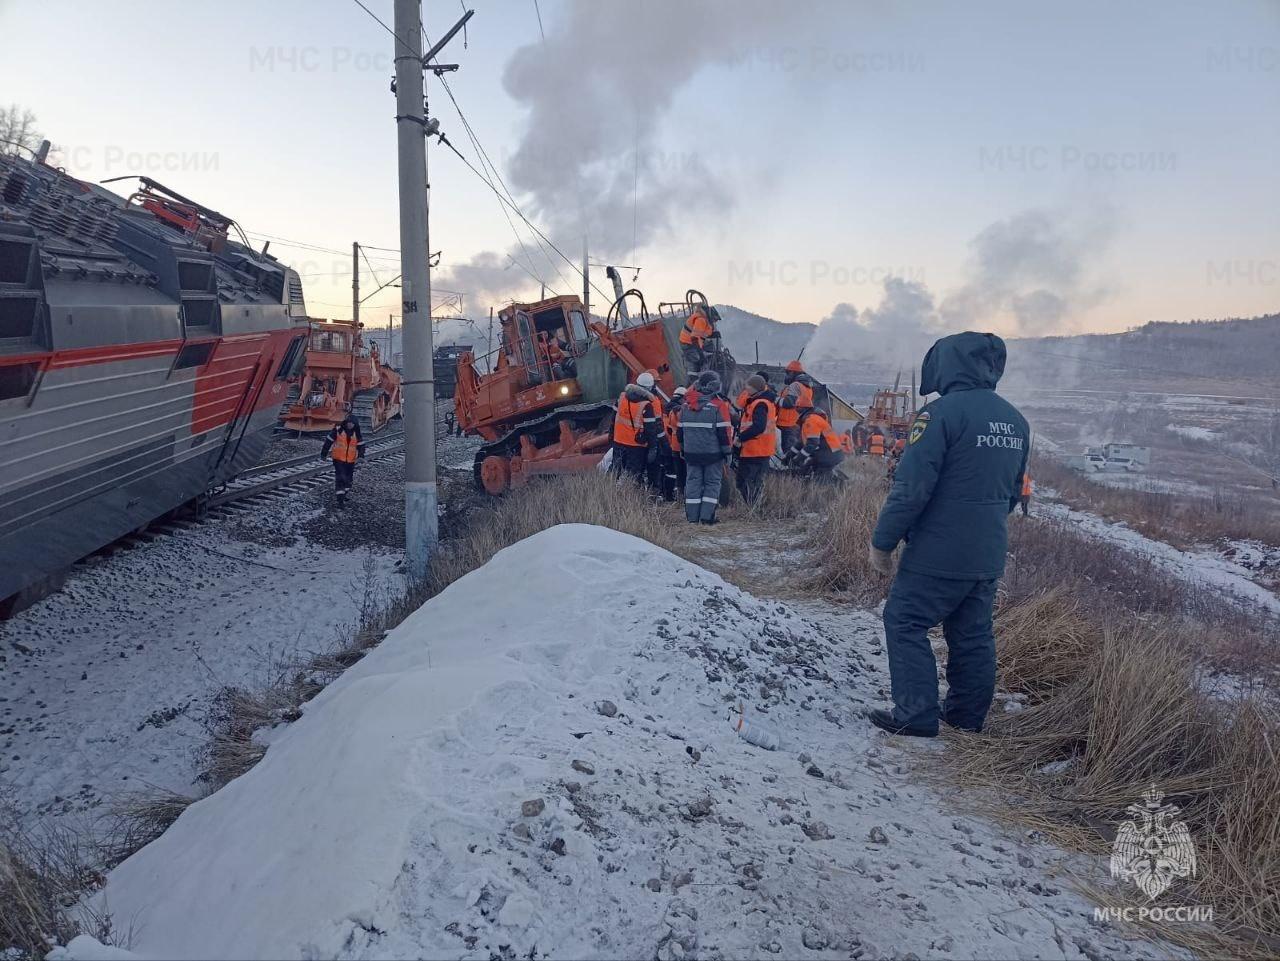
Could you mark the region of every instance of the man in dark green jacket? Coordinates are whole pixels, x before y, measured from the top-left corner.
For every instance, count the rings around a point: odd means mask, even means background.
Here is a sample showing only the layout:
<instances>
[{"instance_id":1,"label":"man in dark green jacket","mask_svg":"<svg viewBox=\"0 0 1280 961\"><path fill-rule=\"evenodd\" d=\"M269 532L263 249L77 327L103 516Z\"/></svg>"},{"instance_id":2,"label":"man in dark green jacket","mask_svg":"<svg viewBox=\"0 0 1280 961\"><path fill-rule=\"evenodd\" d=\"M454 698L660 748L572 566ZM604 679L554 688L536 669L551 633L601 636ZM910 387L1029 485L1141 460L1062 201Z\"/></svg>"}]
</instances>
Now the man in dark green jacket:
<instances>
[{"instance_id":1,"label":"man in dark green jacket","mask_svg":"<svg viewBox=\"0 0 1280 961\"><path fill-rule=\"evenodd\" d=\"M1030 426L1016 408L994 392L1007 361L1005 343L995 334L964 332L939 339L927 353L922 366L921 393L942 395L919 411L871 540L871 565L882 574L893 574L892 553L902 540L906 542L883 614L894 709L869 711L871 722L891 732L919 736L936 736L939 719L937 668L927 633L941 622L948 647L947 677L949 688L941 719L956 728L980 731L994 695L996 657L991 615L998 581L1004 570L1007 547L1006 518L1017 504L1030 446Z\"/></svg>"}]
</instances>

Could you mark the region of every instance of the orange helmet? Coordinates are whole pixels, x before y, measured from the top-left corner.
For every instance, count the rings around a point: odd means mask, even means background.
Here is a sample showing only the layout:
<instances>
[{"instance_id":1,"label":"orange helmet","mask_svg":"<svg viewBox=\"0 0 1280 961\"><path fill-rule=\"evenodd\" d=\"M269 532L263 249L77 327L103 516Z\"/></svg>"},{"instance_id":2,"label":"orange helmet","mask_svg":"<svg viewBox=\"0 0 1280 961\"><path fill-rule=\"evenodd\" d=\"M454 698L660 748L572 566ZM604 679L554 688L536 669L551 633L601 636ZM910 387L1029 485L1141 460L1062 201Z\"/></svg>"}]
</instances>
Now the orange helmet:
<instances>
[{"instance_id":1,"label":"orange helmet","mask_svg":"<svg viewBox=\"0 0 1280 961\"><path fill-rule=\"evenodd\" d=\"M792 373L803 373L803 367L798 359L789 362L786 366L785 371Z\"/></svg>"}]
</instances>

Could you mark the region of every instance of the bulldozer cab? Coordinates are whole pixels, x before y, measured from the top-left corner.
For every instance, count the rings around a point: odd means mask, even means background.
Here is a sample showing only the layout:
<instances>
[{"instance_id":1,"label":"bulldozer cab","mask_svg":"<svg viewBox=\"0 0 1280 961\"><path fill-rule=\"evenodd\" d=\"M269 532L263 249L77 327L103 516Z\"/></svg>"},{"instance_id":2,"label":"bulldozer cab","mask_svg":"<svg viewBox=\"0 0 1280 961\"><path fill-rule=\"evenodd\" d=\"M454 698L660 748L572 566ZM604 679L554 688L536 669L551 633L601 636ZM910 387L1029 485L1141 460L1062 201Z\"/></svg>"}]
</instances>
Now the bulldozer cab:
<instances>
[{"instance_id":1,"label":"bulldozer cab","mask_svg":"<svg viewBox=\"0 0 1280 961\"><path fill-rule=\"evenodd\" d=\"M499 315L502 328L502 347L497 366L523 370L525 388L571 378L578 358L584 355L590 346L590 335L582 303L575 296L561 296L531 304L513 304L503 309Z\"/></svg>"}]
</instances>

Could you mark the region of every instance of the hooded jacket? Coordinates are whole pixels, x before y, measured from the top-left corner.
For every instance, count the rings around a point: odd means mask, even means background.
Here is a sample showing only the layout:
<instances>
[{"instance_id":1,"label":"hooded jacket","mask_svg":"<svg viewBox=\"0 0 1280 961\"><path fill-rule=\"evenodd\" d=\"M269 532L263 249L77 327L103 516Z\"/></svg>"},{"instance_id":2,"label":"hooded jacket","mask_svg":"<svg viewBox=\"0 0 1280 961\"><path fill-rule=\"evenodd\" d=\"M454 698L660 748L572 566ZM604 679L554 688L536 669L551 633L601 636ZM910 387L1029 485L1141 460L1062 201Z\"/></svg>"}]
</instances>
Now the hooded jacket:
<instances>
[{"instance_id":1,"label":"hooded jacket","mask_svg":"<svg viewBox=\"0 0 1280 961\"><path fill-rule=\"evenodd\" d=\"M871 541L876 548L891 552L903 539L907 542L899 567L919 573L950 579L990 579L1003 574L1007 548L1007 514L1016 506L1030 448L1030 427L1020 411L993 391L1004 371L1006 352L1004 341L994 334L964 332L939 339L929 350L922 363L921 393L942 395L918 412L896 472L893 487L882 509Z\"/></svg>"},{"instance_id":2,"label":"hooded jacket","mask_svg":"<svg viewBox=\"0 0 1280 961\"><path fill-rule=\"evenodd\" d=\"M677 430L679 444L688 465L709 465L726 458L732 453L732 435L731 416L727 400L714 393L704 392L700 389L691 389L686 395L680 412Z\"/></svg>"}]
</instances>

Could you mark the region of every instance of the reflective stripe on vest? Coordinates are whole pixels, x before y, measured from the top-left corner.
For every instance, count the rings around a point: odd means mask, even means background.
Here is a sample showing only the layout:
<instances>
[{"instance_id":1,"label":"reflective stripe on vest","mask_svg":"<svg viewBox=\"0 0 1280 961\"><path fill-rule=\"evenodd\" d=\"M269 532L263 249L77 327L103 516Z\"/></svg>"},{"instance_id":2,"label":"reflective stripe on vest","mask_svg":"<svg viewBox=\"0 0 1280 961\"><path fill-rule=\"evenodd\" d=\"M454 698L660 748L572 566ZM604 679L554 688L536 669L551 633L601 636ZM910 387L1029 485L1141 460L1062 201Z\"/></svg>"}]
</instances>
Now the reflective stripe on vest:
<instances>
[{"instance_id":1,"label":"reflective stripe on vest","mask_svg":"<svg viewBox=\"0 0 1280 961\"><path fill-rule=\"evenodd\" d=\"M356 437L339 431L332 447L332 458L335 462L348 463L354 463L358 457L358 441Z\"/></svg>"},{"instance_id":2,"label":"reflective stripe on vest","mask_svg":"<svg viewBox=\"0 0 1280 961\"><path fill-rule=\"evenodd\" d=\"M633 402L624 393L619 399L613 434L613 440L617 443L633 447L646 446L643 439L645 401Z\"/></svg>"},{"instance_id":3,"label":"reflective stripe on vest","mask_svg":"<svg viewBox=\"0 0 1280 961\"><path fill-rule=\"evenodd\" d=\"M761 404L766 405L767 423L763 433L744 442L741 448L740 455L744 457L770 457L776 453L776 439L777 411L775 405L766 398L755 398L748 403L742 421L744 428L754 423L756 407Z\"/></svg>"}]
</instances>

